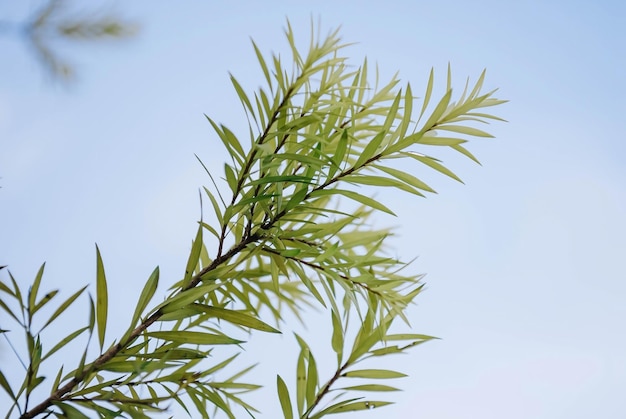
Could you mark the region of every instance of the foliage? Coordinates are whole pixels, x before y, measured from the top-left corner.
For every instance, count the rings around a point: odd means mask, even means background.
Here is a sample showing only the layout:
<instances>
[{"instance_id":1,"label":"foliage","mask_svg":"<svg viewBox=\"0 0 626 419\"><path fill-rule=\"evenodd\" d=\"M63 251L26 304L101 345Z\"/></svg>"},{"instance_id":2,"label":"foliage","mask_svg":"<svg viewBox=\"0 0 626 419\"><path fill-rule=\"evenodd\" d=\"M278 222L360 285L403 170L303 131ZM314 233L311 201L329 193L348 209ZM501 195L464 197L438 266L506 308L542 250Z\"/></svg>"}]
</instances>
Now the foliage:
<instances>
[{"instance_id":1,"label":"foliage","mask_svg":"<svg viewBox=\"0 0 626 419\"><path fill-rule=\"evenodd\" d=\"M401 90L395 77L382 86L370 87L367 59L358 69L349 65L337 30L320 39L313 30L307 55L301 55L289 24L286 33L294 67L287 69L277 54L268 58L252 43L267 86L248 96L234 76L230 78L249 121L249 141L245 141L225 126L207 118L232 159L224 164L223 187L219 187L213 173L207 170L212 186L204 188L216 224L200 221L182 279L173 284L163 302L150 306L160 281L158 266L147 278L126 332L113 341L107 334L108 285L100 250L96 249L96 297L89 296L91 310L86 323L44 352L40 333L57 322L88 288L83 287L60 303L48 318L39 319L41 310L55 300L59 290L41 293L43 265L26 293L9 272L9 281L0 282L0 306L25 334L28 347L24 382L11 385L0 371L0 384L15 403L7 409L7 418L16 411L21 418L48 416L79 418L93 416L145 418L174 401L191 413L192 406L205 417L216 410L233 419L239 408L254 416L258 409L246 403L242 395L259 387L241 380L248 367L225 379L216 379L235 359L245 343L234 334L236 328L279 334L289 310L306 323L302 315L309 305L327 311L332 333L329 345L338 360L334 374L322 377L308 342L295 334L300 350L295 367L296 386L290 390L282 376L276 378L278 398L285 418L317 419L327 415L385 406L384 393L398 390L385 382L405 376L401 372L369 367L362 362L404 352L433 337L409 332L405 309L422 290L421 276L403 273L406 264L384 252L391 231L372 228L367 222L375 211L394 214L387 206L361 191L360 186L390 187L419 196L434 190L416 176L393 167L400 158L459 180L456 175L425 150L445 146L476 160L463 145L469 137L491 137L473 125L497 118L480 110L504 102L482 91L484 73L454 101L449 68L445 93L432 105L434 78L432 69L416 117L412 109L415 100L410 84ZM79 338L85 341L85 351L70 371L61 367L53 380L45 381L39 369L50 356ZM31 400L35 390L47 382L49 395L35 404ZM230 345L233 354L223 358L214 352L218 345ZM88 348L96 345L100 355L89 361ZM404 332L392 332L393 323L405 323Z\"/></svg>"},{"instance_id":2,"label":"foliage","mask_svg":"<svg viewBox=\"0 0 626 419\"><path fill-rule=\"evenodd\" d=\"M88 16L84 12L78 15L71 12L71 2L64 0L46 0L38 10L22 22L16 23L5 21L0 21L0 32L21 37L31 49L44 68L52 77L64 81L70 81L75 75L74 68L52 48L52 41L56 40L69 41L94 41L106 39L122 39L135 35L138 26L114 16Z\"/></svg>"}]
</instances>

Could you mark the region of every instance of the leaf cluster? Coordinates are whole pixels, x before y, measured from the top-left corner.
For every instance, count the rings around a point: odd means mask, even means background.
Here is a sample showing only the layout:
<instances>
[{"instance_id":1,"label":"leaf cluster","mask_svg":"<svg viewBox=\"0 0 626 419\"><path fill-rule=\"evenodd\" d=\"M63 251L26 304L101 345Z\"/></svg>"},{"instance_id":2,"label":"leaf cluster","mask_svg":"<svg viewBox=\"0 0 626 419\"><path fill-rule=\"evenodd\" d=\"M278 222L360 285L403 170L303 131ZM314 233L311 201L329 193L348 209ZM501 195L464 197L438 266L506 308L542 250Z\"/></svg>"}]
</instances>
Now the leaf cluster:
<instances>
[{"instance_id":1,"label":"leaf cluster","mask_svg":"<svg viewBox=\"0 0 626 419\"><path fill-rule=\"evenodd\" d=\"M393 214L392 210L360 188L387 187L419 196L435 191L420 177L393 167L399 159L408 159L418 166L461 180L427 151L445 147L477 160L464 146L469 138L491 136L475 126L498 118L481 110L504 102L493 97L493 92L482 93L484 71L470 89L469 82L460 96L454 100L449 69L444 96L433 102L434 75L432 70L418 110L414 112L415 97L409 84L399 89L396 76L385 84L371 86L367 59L357 68L350 66L337 30L322 38L313 29L307 54L300 54L292 28L288 23L286 36L291 54L291 68L286 68L280 55L264 56L254 42L253 46L266 86L249 95L233 75L230 80L248 118L247 139L206 117L231 158L219 178L203 164L212 183L204 189L215 223L200 222L182 278L172 284L164 301L151 306L160 279L158 266L146 281L126 332L116 340L107 339L108 287L100 250L96 249L96 291L87 325L70 333L45 353L39 335L85 292L85 287L63 301L37 332L32 327L34 316L58 294L55 290L39 298L43 265L27 294L23 293L11 275L9 283L0 282L1 307L24 330L28 343L27 374L21 386L11 386L0 372L0 384L14 401L7 416L16 408L24 419L48 414L58 417L86 417L86 410L101 417L145 417L176 402L190 413L191 404L205 418L212 409L234 419L236 406L252 415L258 411L240 396L259 387L239 380L249 367L221 379L243 345L242 332L260 331L280 334L288 311L307 324L302 315L310 306L327 311L333 329L329 344L338 362L333 373L323 376L307 341L295 334L300 350L296 363L296 386L290 391L283 377L277 376L277 393L285 418L318 419L327 415L384 406L390 402L362 395L397 391L396 387L377 381L404 377L401 372L369 367L363 363L400 353L434 338L426 335L391 331L395 320L410 326L405 311L422 289L421 276L404 273L407 264L389 255L385 248L392 231L371 226L371 216L377 211ZM45 399L35 406L29 404L33 390L45 381L38 368L50 355L86 334L86 349L72 371L59 370ZM88 362L87 357L92 335L97 336L98 356ZM221 358L215 350L226 344L236 354Z\"/></svg>"},{"instance_id":2,"label":"leaf cluster","mask_svg":"<svg viewBox=\"0 0 626 419\"><path fill-rule=\"evenodd\" d=\"M74 70L72 65L58 55L52 45L54 40L71 41L96 41L104 39L122 39L132 37L137 31L137 25L112 15L88 15L83 12L81 16L71 12L71 2L64 0L46 0L41 7L23 21L16 23L0 21L0 32L20 36L29 46L35 56L40 62L46 71L54 78L67 81L74 77Z\"/></svg>"}]
</instances>

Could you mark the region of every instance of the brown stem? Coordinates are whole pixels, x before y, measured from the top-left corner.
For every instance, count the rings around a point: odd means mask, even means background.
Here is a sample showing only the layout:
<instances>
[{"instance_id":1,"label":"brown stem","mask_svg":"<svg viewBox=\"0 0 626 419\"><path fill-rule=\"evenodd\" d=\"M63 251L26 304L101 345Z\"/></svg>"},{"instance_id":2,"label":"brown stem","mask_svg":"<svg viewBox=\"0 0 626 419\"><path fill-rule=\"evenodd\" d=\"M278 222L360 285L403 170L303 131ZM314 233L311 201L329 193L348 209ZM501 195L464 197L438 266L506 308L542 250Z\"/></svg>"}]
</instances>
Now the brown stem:
<instances>
[{"instance_id":1,"label":"brown stem","mask_svg":"<svg viewBox=\"0 0 626 419\"><path fill-rule=\"evenodd\" d=\"M313 402L301 417L301 419L308 419L310 415L315 408L321 401L324 396L330 391L330 387L340 378L344 370L350 366L347 360L335 373L333 376L324 386L319 392Z\"/></svg>"}]
</instances>

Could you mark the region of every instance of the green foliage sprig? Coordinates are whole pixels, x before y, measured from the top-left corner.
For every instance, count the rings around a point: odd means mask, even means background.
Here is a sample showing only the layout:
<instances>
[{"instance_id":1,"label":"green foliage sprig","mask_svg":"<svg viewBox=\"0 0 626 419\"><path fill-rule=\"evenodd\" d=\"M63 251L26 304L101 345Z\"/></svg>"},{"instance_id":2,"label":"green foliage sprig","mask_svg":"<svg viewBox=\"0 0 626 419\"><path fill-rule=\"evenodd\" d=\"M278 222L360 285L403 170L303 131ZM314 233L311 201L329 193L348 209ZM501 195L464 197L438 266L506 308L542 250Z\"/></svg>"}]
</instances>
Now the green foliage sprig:
<instances>
[{"instance_id":1,"label":"green foliage sprig","mask_svg":"<svg viewBox=\"0 0 626 419\"><path fill-rule=\"evenodd\" d=\"M431 106L435 78L432 70L416 117L413 113L414 96L410 84L399 90L396 76L381 87L369 85L367 59L356 69L348 64L337 30L322 39L312 32L307 55L300 55L290 24L285 31L294 66L287 70L278 54L267 58L252 44L267 85L249 96L233 75L231 80L249 121L247 142L231 130L207 117L231 158L224 166L222 189L207 168L213 186L205 189L216 223L200 222L182 279L172 285L164 301L149 309L160 279L158 266L147 279L126 332L117 340L106 339L108 286L101 254L97 248L96 299L90 299L91 311L87 325L72 332L45 352L40 333L56 321L85 292L86 286L67 298L37 330L34 317L57 296L57 289L41 296L39 292L44 270L42 266L27 294L22 292L14 278L0 284L0 306L24 332L29 350L24 382L13 387L0 371L0 384L14 402L7 412L8 418L16 408L21 418L47 416L84 418L87 410L101 417L145 418L175 401L190 413L191 405L206 418L210 408L234 419L235 405L252 415L259 410L243 401L242 394L259 387L239 380L249 367L225 379L217 379L233 361L244 342L236 336L236 329L279 333L287 310L300 317L308 305L327 309L332 327L330 346L338 361L335 371L323 380L308 342L296 334L300 350L296 363L295 388L290 390L282 377L277 375L277 391L284 418L317 419L330 414L381 407L390 402L365 398L361 394L393 392L398 388L377 381L404 377L401 372L363 367L365 361L400 353L434 338L426 335L390 330L398 318L407 325L406 308L422 290L421 275L403 274L406 264L384 252L391 231L367 224L374 210L394 214L386 205L362 192L360 186L390 187L419 196L434 190L418 177L394 167L395 159L407 159L460 181L458 177L425 150L444 146L477 160L463 145L469 137L491 137L473 125L501 119L480 110L504 102L482 91L484 73L454 101L449 68L444 96ZM75 368L67 373L61 366L44 400L32 405L33 392L45 381L39 368L50 356L86 334L86 348ZM224 359L213 353L216 345L231 345L235 354ZM99 355L87 362L92 334L97 334ZM210 255L205 234L216 247ZM355 378L368 380L368 384L350 384Z\"/></svg>"},{"instance_id":2,"label":"green foliage sprig","mask_svg":"<svg viewBox=\"0 0 626 419\"><path fill-rule=\"evenodd\" d=\"M139 27L135 24L113 15L101 15L95 14L89 15L82 13L78 16L71 12L71 2L67 0L46 0L32 15L20 22L0 21L0 33L17 36L23 39L44 68L53 78L63 81L71 81L75 76L75 68L68 62L59 56L54 47L54 41L96 41L106 39L125 39L134 35Z\"/></svg>"}]
</instances>

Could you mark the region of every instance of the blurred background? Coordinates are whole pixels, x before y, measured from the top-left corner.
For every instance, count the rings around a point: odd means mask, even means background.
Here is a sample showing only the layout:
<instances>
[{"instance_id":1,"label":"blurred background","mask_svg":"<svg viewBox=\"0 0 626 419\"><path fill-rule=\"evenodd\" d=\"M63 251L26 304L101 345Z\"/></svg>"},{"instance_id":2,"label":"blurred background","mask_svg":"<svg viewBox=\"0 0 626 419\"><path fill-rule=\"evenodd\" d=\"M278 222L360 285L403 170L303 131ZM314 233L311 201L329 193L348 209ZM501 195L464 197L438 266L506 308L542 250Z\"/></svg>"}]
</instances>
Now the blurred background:
<instances>
[{"instance_id":1,"label":"blurred background","mask_svg":"<svg viewBox=\"0 0 626 419\"><path fill-rule=\"evenodd\" d=\"M625 96L626 4L620 1L395 1L239 2L65 1L58 17L98 20L97 32L65 31L72 39L44 29L34 35L18 29L41 11L47 1L0 2L0 260L26 289L43 261L47 261L43 289L61 288L63 299L88 282L94 293L96 241L103 255L111 294L109 339L125 327L146 277L159 264L163 287L181 278L200 214L198 187L210 184L193 153L220 174L226 156L203 113L246 136L247 121L227 76L230 70L249 92L264 82L249 40L251 36L264 53L287 51L283 31L288 17L304 46L308 41L311 18L321 21L322 34L339 25L353 64L378 62L382 81L397 72L418 96L424 91L430 67L434 67L439 94L445 86L445 71L450 62L457 94L487 67L486 89L499 88L497 97L511 100L494 111L508 121L488 128L497 138L476 140L468 146L483 166L446 154L443 162L463 178L465 186L417 167L415 172L440 192L423 199L385 192L376 195L398 213L398 218L377 217L377 224L398 226L393 252L407 261L417 256L410 270L426 274L427 289L408 312L415 331L443 338L379 365L410 374L397 385L406 391L390 396L396 405L347 417L396 418L569 419L626 417L626 278L622 260L626 251L626 139ZM247 380L268 386L246 399L263 410L262 418L279 418L280 407L274 391L276 372L293 381L297 352L290 332L280 336L253 337L240 365L262 361ZM330 329L308 329L319 363L331 369ZM16 377L23 373L4 339L0 341L0 364ZM85 303L66 324L83 324L88 311ZM57 359L69 369L74 359ZM186 415L174 407L174 418ZM0 406L9 400L1 393Z\"/></svg>"}]
</instances>

